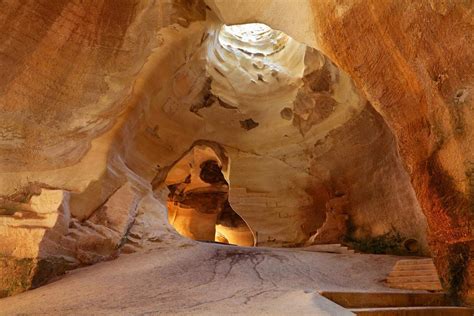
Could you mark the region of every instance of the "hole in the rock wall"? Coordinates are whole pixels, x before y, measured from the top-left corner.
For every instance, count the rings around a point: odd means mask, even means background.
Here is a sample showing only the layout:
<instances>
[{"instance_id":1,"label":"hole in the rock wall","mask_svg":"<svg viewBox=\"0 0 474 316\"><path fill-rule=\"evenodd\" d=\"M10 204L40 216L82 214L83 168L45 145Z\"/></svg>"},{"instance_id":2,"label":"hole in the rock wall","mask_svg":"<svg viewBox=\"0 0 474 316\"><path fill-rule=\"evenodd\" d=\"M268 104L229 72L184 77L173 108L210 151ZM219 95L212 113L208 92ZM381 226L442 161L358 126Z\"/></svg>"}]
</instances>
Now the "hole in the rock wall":
<instances>
[{"instance_id":1,"label":"hole in the rock wall","mask_svg":"<svg viewBox=\"0 0 474 316\"><path fill-rule=\"evenodd\" d=\"M287 107L283 108L280 113L282 118L286 120L291 120L293 117L293 110L291 108Z\"/></svg>"},{"instance_id":2,"label":"hole in the rock wall","mask_svg":"<svg viewBox=\"0 0 474 316\"><path fill-rule=\"evenodd\" d=\"M294 40L283 32L273 29L266 25L257 23L238 25L223 25L211 32L210 40L208 44L207 55L207 73L212 80L211 91L216 97L239 110L253 106L258 103L260 107L274 105L289 100L300 85L304 70L304 57L306 49L305 45ZM254 124L246 125L254 129Z\"/></svg>"},{"instance_id":3,"label":"hole in the rock wall","mask_svg":"<svg viewBox=\"0 0 474 316\"><path fill-rule=\"evenodd\" d=\"M212 160L207 160L201 164L200 167L201 168L200 175L201 180L202 180L207 183L212 184L227 184L227 183L222 173L221 168L216 161Z\"/></svg>"},{"instance_id":4,"label":"hole in the rock wall","mask_svg":"<svg viewBox=\"0 0 474 316\"><path fill-rule=\"evenodd\" d=\"M257 127L259 124L259 123L254 121L254 120L250 118L245 120L240 121L240 124L242 128L246 130L250 130Z\"/></svg>"},{"instance_id":5,"label":"hole in the rock wall","mask_svg":"<svg viewBox=\"0 0 474 316\"><path fill-rule=\"evenodd\" d=\"M230 26L224 25L219 38L220 43L224 46L230 46L250 55L263 56L273 54L277 52L283 48L288 38L284 33L274 30L265 24L257 23L247 23L249 24L233 25Z\"/></svg>"},{"instance_id":6,"label":"hole in the rock wall","mask_svg":"<svg viewBox=\"0 0 474 316\"><path fill-rule=\"evenodd\" d=\"M183 236L200 241L216 242L247 246L254 246L254 240L252 232L247 224L232 208L228 200L229 186L224 175L229 169L228 160L215 152L211 147L203 145L196 145L169 169L165 182L169 190L168 201L168 218L171 225Z\"/></svg>"},{"instance_id":7,"label":"hole in the rock wall","mask_svg":"<svg viewBox=\"0 0 474 316\"><path fill-rule=\"evenodd\" d=\"M404 246L406 250L410 253L417 253L419 249L418 241L415 239L410 238L404 241Z\"/></svg>"}]
</instances>

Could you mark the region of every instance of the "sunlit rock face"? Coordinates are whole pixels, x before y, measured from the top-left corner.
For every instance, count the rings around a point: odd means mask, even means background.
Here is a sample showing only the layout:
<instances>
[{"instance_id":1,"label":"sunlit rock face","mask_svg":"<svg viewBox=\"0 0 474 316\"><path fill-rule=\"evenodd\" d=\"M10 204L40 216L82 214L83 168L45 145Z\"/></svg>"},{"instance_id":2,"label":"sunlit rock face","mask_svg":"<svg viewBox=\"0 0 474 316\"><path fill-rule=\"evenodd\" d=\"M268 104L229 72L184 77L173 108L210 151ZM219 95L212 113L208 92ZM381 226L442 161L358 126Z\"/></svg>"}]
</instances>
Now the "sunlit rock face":
<instances>
[{"instance_id":1,"label":"sunlit rock face","mask_svg":"<svg viewBox=\"0 0 474 316\"><path fill-rule=\"evenodd\" d=\"M208 71L212 79L211 91L218 99L219 104L237 108L242 113L249 113L254 125L250 135L257 135L247 145L255 155L238 161L245 161L245 166L238 169L264 170L268 167L269 175L261 174L245 184L247 192L238 189L232 171L230 200L234 209L242 215L258 233L260 243L279 240L274 235L282 236L282 224L274 228L279 232L271 236L268 228L259 229L269 221L262 216L277 211L275 217L293 217L292 212L287 209L300 204L301 213L290 233L298 232L297 224L303 228L302 232L306 234L299 242L306 240L321 224L326 210L324 205L338 193L347 194L352 202L346 211L350 221L349 239L360 242L375 236L385 236L402 240L411 236L420 242L420 252L426 253L425 223L398 155L394 139L384 121L356 91L348 77L342 73L325 57L277 31L251 24L247 25L221 28L209 54ZM310 200L304 205L306 192L292 198L286 187L273 195L267 190L275 174L283 173L288 166L297 171L302 171L299 176L293 171L288 171L284 178L288 180L299 177L312 184L301 187L309 191ZM245 50L242 40L245 36L258 44L254 51ZM387 203L394 212L379 212ZM272 206L266 212L258 212L268 204ZM275 158L287 164L282 166L275 163ZM255 32L249 36L250 26L256 27ZM268 157L268 161L263 161L258 155ZM371 198L378 195L387 197L383 199ZM261 44L269 39L266 43L272 49ZM278 190L274 181L271 185ZM243 35L235 35L240 30ZM293 187L291 191L296 191L298 187ZM263 183L254 184L257 180Z\"/></svg>"},{"instance_id":2,"label":"sunlit rock face","mask_svg":"<svg viewBox=\"0 0 474 316\"><path fill-rule=\"evenodd\" d=\"M298 90L302 84L302 78L305 66L304 61L306 46L298 42L281 32L272 29L265 25L259 24L249 24L230 26L223 26L219 24L211 35L207 56L208 60L207 71L212 79L211 88L212 94L225 104L246 112L255 111L257 115L268 107L281 108L292 103ZM260 104L260 109L256 108L256 104Z\"/></svg>"},{"instance_id":3,"label":"sunlit rock face","mask_svg":"<svg viewBox=\"0 0 474 316\"><path fill-rule=\"evenodd\" d=\"M472 176L473 172L472 51L465 50L472 41L472 7L463 4L411 3L374 4L346 1L337 4L302 1L296 7L292 1L186 1L172 0L147 3L110 1L25 3L10 1L1 5L0 20L10 21L1 28L0 62L6 76L0 85L0 258L2 282L0 295L10 295L39 284L66 269L117 257L122 252L138 251L157 241L171 247L183 244L166 220L180 233L188 238L251 246L299 246L310 243L345 242L368 251L373 240L386 251L433 255L448 289L467 294L473 278L466 267L472 264ZM202 171L211 168L226 181L215 182ZM464 37L451 38L445 33L453 24Z\"/></svg>"},{"instance_id":4,"label":"sunlit rock face","mask_svg":"<svg viewBox=\"0 0 474 316\"><path fill-rule=\"evenodd\" d=\"M191 22L205 19L204 4L199 1L162 1L151 3L136 1L124 3L85 1L81 2L55 1L18 3L11 1L1 4L0 21L4 21L0 34L2 39L0 63L4 78L0 84L0 200L0 296L10 295L41 284L53 276L73 267L115 257L119 253L137 213L137 185L131 183L113 160L114 140L119 137L129 112L140 102L133 91L138 90L147 59L163 46L168 53L177 42L172 39L179 38L178 42L200 27L198 22L189 27Z\"/></svg>"},{"instance_id":5,"label":"sunlit rock face","mask_svg":"<svg viewBox=\"0 0 474 316\"><path fill-rule=\"evenodd\" d=\"M432 1L420 2L400 1L373 4L361 1L323 2L303 0L297 8L288 2L278 2L263 0L251 5L242 1L227 3L217 0L208 0L208 4L225 23L241 23L253 20L279 28L300 41L318 49L348 73L367 98L381 114L395 135L400 153L423 211L427 218L431 249L434 255L436 264L445 285L453 293L461 293L473 300L472 288L474 283L472 273L473 233L473 197L472 193L473 129L472 85L473 61L472 40L473 28L473 8L470 2L456 2ZM309 23L291 23L295 19ZM281 12L291 12L291 18Z\"/></svg>"},{"instance_id":6,"label":"sunlit rock face","mask_svg":"<svg viewBox=\"0 0 474 316\"><path fill-rule=\"evenodd\" d=\"M204 17L203 5L197 1L161 1L155 4L132 1L112 7L112 2L85 1L80 3L59 1L49 1L43 5L39 3L19 3L10 0L2 5L1 21L7 21L2 30L2 66L4 77L0 85L2 110L0 125L2 129L0 141L1 147L1 167L2 172L45 170L74 165L88 152L91 140L102 134L113 125L115 119L126 106L132 83L152 50L163 44L163 37L159 32L161 28L177 22L178 17L185 21Z\"/></svg>"},{"instance_id":7,"label":"sunlit rock face","mask_svg":"<svg viewBox=\"0 0 474 316\"><path fill-rule=\"evenodd\" d=\"M474 30L472 3L432 1L419 2L401 1L372 6L364 2L348 4L339 17L326 14L335 9L333 4L314 6L316 28L320 29L322 35L327 30L331 36L321 36L321 49L351 75L358 86L365 91L368 98L382 114L396 136L398 145L418 198L428 222L431 249L444 284L451 293L461 292L468 301L474 302L473 288L474 284L473 265L474 241L474 205L472 181L472 163L474 159L474 109L472 96L474 57L472 47ZM381 35L381 27L389 31ZM464 34L459 36L451 36L451 34Z\"/></svg>"}]
</instances>

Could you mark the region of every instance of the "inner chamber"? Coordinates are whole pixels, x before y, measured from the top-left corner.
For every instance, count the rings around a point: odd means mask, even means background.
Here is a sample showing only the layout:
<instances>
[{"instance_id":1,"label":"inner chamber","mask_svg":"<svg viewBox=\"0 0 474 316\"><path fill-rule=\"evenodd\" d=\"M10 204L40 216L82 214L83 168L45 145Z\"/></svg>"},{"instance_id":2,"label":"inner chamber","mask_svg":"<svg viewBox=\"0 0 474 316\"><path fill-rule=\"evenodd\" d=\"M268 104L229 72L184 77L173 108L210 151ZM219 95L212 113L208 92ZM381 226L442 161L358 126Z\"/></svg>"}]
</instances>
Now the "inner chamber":
<instances>
[{"instance_id":1,"label":"inner chamber","mask_svg":"<svg viewBox=\"0 0 474 316\"><path fill-rule=\"evenodd\" d=\"M172 167L167 176L165 183L170 191L167 202L169 223L183 236L200 241L216 241L222 243L228 243L243 246L253 246L255 242L254 237L248 225L232 208L228 200L229 186L227 181L229 169L229 159L223 154L219 155L210 147L203 145L196 145Z\"/></svg>"},{"instance_id":2,"label":"inner chamber","mask_svg":"<svg viewBox=\"0 0 474 316\"><path fill-rule=\"evenodd\" d=\"M202 50L175 76L174 89L178 96L191 92L185 97L177 98L177 104L190 104L191 116L182 109L177 110L200 129L186 131L196 134L190 137L197 143L169 168L165 183L169 190L168 205L169 221L181 235L200 241L212 241L247 246L296 247L318 244L342 243L365 252L427 254L426 222L398 153L395 138L383 119L354 85L351 78L318 51L265 24L253 23L240 25L212 25L203 39Z\"/></svg>"},{"instance_id":3,"label":"inner chamber","mask_svg":"<svg viewBox=\"0 0 474 316\"><path fill-rule=\"evenodd\" d=\"M252 23L240 25L223 25L211 31L207 44L206 65L206 74L211 80L210 95L204 102L210 103L216 101L222 106L243 112L247 112L256 106L263 108L267 105L277 108L281 108L295 98L303 76L305 47L282 32L275 30L264 24ZM218 154L210 147L203 145L196 145L170 168L165 183L170 192L168 198L168 218L171 225L183 236L200 241L213 241L244 246L253 246L257 244L256 232L252 231L247 222L233 209L229 200L229 186L230 158ZM243 132L257 127L259 123L250 118L240 122Z\"/></svg>"}]
</instances>

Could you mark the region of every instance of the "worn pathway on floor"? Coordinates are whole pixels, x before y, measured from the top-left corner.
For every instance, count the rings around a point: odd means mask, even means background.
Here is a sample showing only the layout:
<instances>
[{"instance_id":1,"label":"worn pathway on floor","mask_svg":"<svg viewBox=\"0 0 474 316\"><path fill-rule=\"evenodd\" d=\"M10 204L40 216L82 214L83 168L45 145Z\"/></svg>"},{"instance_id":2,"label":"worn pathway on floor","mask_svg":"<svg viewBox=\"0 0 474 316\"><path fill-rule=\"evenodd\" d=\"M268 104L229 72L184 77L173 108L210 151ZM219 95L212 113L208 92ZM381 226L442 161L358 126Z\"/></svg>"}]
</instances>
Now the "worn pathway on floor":
<instances>
[{"instance_id":1,"label":"worn pathway on floor","mask_svg":"<svg viewBox=\"0 0 474 316\"><path fill-rule=\"evenodd\" d=\"M379 255L318 253L292 249L247 248L189 241L174 248L169 247L150 249L137 253L121 256L115 260L72 271L59 280L37 289L12 297L0 299L0 315L192 315L227 315L231 314L262 315L352 315L348 311L317 294L317 291L401 291L385 288L382 282L400 257Z\"/></svg>"}]
</instances>

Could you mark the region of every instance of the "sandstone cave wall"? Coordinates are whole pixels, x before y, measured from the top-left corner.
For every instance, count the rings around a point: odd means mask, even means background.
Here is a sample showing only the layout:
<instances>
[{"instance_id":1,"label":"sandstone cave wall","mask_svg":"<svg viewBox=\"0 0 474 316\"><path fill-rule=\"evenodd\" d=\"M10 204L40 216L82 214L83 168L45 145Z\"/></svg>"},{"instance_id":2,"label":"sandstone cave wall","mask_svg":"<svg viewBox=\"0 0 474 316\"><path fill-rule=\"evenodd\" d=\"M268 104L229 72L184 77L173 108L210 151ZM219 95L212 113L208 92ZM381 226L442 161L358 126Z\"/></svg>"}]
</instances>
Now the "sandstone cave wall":
<instances>
[{"instance_id":1,"label":"sandstone cave wall","mask_svg":"<svg viewBox=\"0 0 474 316\"><path fill-rule=\"evenodd\" d=\"M122 236L134 230L133 219L140 213L141 225L146 225L146 207L139 208L134 196L147 193L154 178L159 204L165 200L160 185L170 167L200 139L219 143L230 156L230 202L257 234L261 245L296 245L305 242L324 221L325 204L338 191L346 192L351 202L349 212L359 238L384 234L392 229L406 237L416 237L425 253L424 220L414 196L415 191L428 220L432 247L446 284L451 282L450 267L465 264L470 255L472 191L472 102L469 96L473 56L462 47L470 38L456 38L432 53L430 42L442 43L449 36L442 32L427 32L431 27L440 28L458 19L457 34L469 34L472 23L462 6L444 6L411 3L404 19L396 20L404 12L402 4L369 4L357 1L341 4L306 2L292 10L278 2L262 1L248 8L240 2L207 1L223 23L264 22L319 50L334 62L307 61L306 65L331 73L330 79L322 82L323 90L307 91L308 87L326 77L321 70L312 78L309 71L297 84L292 102L286 100L274 108L263 102L246 102L240 111L214 99L205 107L212 84L206 74L207 29L204 22L191 22L204 17L204 4L200 2L167 1L155 3L129 2L118 5L112 2L20 3L4 2L3 20L7 21L1 34L8 58L2 60L10 69L2 87L0 189L3 204L14 202L13 214L2 214L2 233L9 234L6 248L34 249L30 255L18 255L17 259L36 259L41 252L46 256L61 256L68 264L91 263L116 255L123 243ZM50 205L47 225L23 221L25 214L37 215L33 195L49 199L51 191L59 191ZM420 32L431 35L416 49L397 33L400 22L412 42L420 41ZM114 204L114 193L127 197L124 209ZM32 38L21 25L31 22L37 30ZM118 215L123 219L109 225L106 217ZM452 255L463 252L462 262L452 262ZM251 119L259 126L249 130L244 122ZM419 12L431 22L416 23ZM27 281L37 264L25 269ZM380 31L380 24L391 30L390 37ZM34 12L51 19L38 20ZM5 274L15 275L14 266ZM382 115L374 113L371 103ZM57 199L63 207L54 206ZM400 48L393 43L406 43ZM413 184L412 190L405 168ZM449 60L441 56L455 56Z\"/></svg>"},{"instance_id":2,"label":"sandstone cave wall","mask_svg":"<svg viewBox=\"0 0 474 316\"><path fill-rule=\"evenodd\" d=\"M472 301L473 272L473 197L472 193L473 129L472 85L473 61L473 6L471 1L390 1L382 2L360 1L303 1L302 7L309 6L310 10L294 10L285 2L262 1L251 5L242 0L225 4L220 0L206 1L225 23L237 23L252 20L264 23L278 28L321 51L348 73L374 106L382 115L394 133L404 163L423 211L428 221L430 246L444 285L453 293L462 293ZM279 13L285 10L308 22L295 24Z\"/></svg>"}]
</instances>

